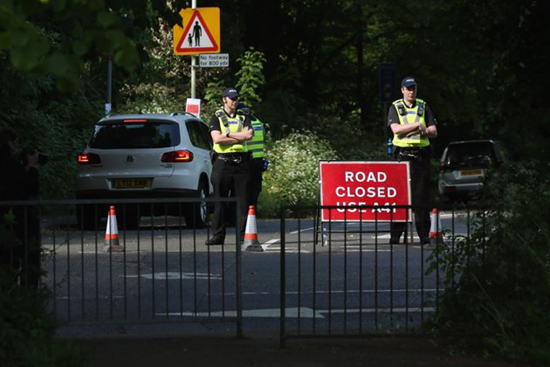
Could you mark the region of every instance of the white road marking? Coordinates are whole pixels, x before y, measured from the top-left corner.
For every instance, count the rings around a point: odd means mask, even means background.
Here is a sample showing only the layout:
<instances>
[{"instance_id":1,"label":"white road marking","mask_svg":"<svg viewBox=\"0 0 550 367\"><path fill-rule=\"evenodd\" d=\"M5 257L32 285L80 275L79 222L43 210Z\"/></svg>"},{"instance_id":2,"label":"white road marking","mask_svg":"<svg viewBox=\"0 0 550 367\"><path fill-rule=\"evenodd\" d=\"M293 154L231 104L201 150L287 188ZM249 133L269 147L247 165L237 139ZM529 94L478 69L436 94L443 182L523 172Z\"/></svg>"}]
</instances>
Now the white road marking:
<instances>
[{"instance_id":1,"label":"white road marking","mask_svg":"<svg viewBox=\"0 0 550 367\"><path fill-rule=\"evenodd\" d=\"M361 290L363 291L356 290L338 291L332 290L331 292L325 291L317 291L314 293L318 295L329 294L344 294L371 293L369 294L380 293L412 293L423 292L419 289L409 289L408 291L405 289L397 289L393 290L384 289L380 290ZM242 292L242 296L275 296L280 297L280 292ZM311 295L312 292L305 291L301 292L293 291L287 291L286 294L288 296L301 294L302 295ZM211 293L211 296L219 296L230 297L235 296L235 292L216 293ZM79 299L83 298L80 296L57 296L57 300ZM423 293L435 293L437 289L424 289ZM124 299L126 296L118 295L113 295L112 299ZM102 297L104 299L108 299L112 297L107 295ZM440 289L440 293L444 291L444 289Z\"/></svg>"},{"instance_id":2,"label":"white road marking","mask_svg":"<svg viewBox=\"0 0 550 367\"><path fill-rule=\"evenodd\" d=\"M287 254L294 253L299 253L303 254L308 253L312 253L312 251L303 251L305 250L298 251L298 249L286 249L285 253ZM281 250L280 246L279 248L273 248L265 249L265 252L279 253Z\"/></svg>"},{"instance_id":3,"label":"white road marking","mask_svg":"<svg viewBox=\"0 0 550 367\"><path fill-rule=\"evenodd\" d=\"M272 247L270 246L280 241L280 238L275 238L267 241L261 245L264 251L262 252L271 252L280 251L280 247ZM390 240L390 233L385 233L387 234L373 235L367 237L371 239L377 238L380 240ZM315 227L311 227L300 230L289 232L290 235L295 235L301 232L303 232L315 230ZM442 218L451 218L453 214L449 213L441 213L440 216ZM347 224L349 226L357 226L364 225L366 223L352 222ZM414 242L420 240L416 232L413 237ZM299 252L296 250L291 250L287 249L286 253L294 253ZM351 235L353 241L357 241L360 239L355 237L355 235ZM387 252L390 250L380 250L379 248L378 252ZM374 250L362 250L365 252L374 252ZM303 253L309 253L309 251L300 251ZM328 230L325 228L321 231L325 232ZM421 248L417 246L413 246L413 248ZM323 240L327 241L326 236ZM350 247L348 244L348 250ZM411 235L409 233L408 237ZM457 217L457 215L454 216Z\"/></svg>"},{"instance_id":4,"label":"white road marking","mask_svg":"<svg viewBox=\"0 0 550 367\"><path fill-rule=\"evenodd\" d=\"M223 311L209 312L201 312L197 313L189 312L156 313L157 316L175 316L208 317L237 317L237 311ZM280 318L280 308L273 308L271 309L261 309L243 310L242 313L243 317L273 318ZM308 308L286 308L286 317L291 318L297 318L299 314L303 318L325 318L319 313L314 313L312 309Z\"/></svg>"},{"instance_id":5,"label":"white road marking","mask_svg":"<svg viewBox=\"0 0 550 367\"><path fill-rule=\"evenodd\" d=\"M154 274L148 273L137 275L126 275L126 278L136 278L140 277L151 280L167 280L191 279L206 280L221 280L220 274L196 273L190 273L168 272L159 272ZM125 277L122 274L121 277Z\"/></svg>"},{"instance_id":6,"label":"white road marking","mask_svg":"<svg viewBox=\"0 0 550 367\"><path fill-rule=\"evenodd\" d=\"M314 293L318 295L327 294L342 294L346 293L350 294L363 293L372 293L370 294L379 293L415 293L419 292L430 293L434 293L438 290L430 288L422 290L420 289L396 289L392 290L388 289L370 290L361 290L363 291L356 290L338 291L332 290L331 292L327 291L317 291ZM242 294L247 296L252 295L273 295L280 296L280 292L243 292ZM305 295L310 295L313 293L310 291L304 291L300 292L296 291L287 291L285 295L296 295L300 294ZM234 296L236 293L226 293L225 296ZM444 291L444 289L440 289L440 293ZM222 295L220 294L214 294L217 295Z\"/></svg>"},{"instance_id":7,"label":"white road marking","mask_svg":"<svg viewBox=\"0 0 550 367\"><path fill-rule=\"evenodd\" d=\"M352 309L341 309L321 310L317 310L317 313L321 313L324 314L328 313L332 314L353 313L404 313L408 312L408 313L431 312L435 312L435 307L426 307L422 308L418 307L411 307L407 308L401 307L403 308L374 308Z\"/></svg>"},{"instance_id":8,"label":"white road marking","mask_svg":"<svg viewBox=\"0 0 550 367\"><path fill-rule=\"evenodd\" d=\"M83 298L80 296L70 296L72 297L64 296L60 296L56 297L56 300L67 300L71 299L79 300ZM111 299L109 298L118 299L125 299L125 296L111 296L113 297L106 295L108 296L102 296L101 299Z\"/></svg>"},{"instance_id":9,"label":"white road marking","mask_svg":"<svg viewBox=\"0 0 550 367\"><path fill-rule=\"evenodd\" d=\"M322 319L327 317L322 314L366 313L407 313L434 312L435 307L427 307L421 308L417 307L403 308L374 308L350 309L314 310L306 307L298 308L285 308L285 318L311 318ZM186 312L156 313L157 316L170 316L203 317L237 317L237 311L233 311L199 312L200 313ZM277 318L281 317L280 308L273 308L269 309L262 309L242 310L242 316L248 318Z\"/></svg>"},{"instance_id":10,"label":"white road marking","mask_svg":"<svg viewBox=\"0 0 550 367\"><path fill-rule=\"evenodd\" d=\"M280 241L280 238L275 238L277 239L273 239L269 240L263 244L261 244L262 247L264 251L262 252L274 252L270 249L268 250L269 246ZM301 232L303 232L310 231L314 229L314 227L309 227L311 228L301 229L303 230L289 232L290 235L295 235Z\"/></svg>"},{"instance_id":11,"label":"white road marking","mask_svg":"<svg viewBox=\"0 0 550 367\"><path fill-rule=\"evenodd\" d=\"M297 234L301 232L303 232L310 231L314 229L314 227L310 227L310 228L303 229L298 231L294 231L289 233L291 235Z\"/></svg>"}]
</instances>

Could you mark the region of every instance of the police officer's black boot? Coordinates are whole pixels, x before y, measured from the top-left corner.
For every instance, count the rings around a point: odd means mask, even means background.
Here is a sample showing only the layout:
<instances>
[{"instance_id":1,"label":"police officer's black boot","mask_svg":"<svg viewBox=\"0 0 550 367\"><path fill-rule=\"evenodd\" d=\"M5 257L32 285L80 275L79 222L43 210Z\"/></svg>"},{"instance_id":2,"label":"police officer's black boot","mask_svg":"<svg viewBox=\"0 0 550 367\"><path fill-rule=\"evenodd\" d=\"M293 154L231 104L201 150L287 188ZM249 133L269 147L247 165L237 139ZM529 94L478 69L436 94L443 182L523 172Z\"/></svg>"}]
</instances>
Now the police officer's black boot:
<instances>
[{"instance_id":1,"label":"police officer's black boot","mask_svg":"<svg viewBox=\"0 0 550 367\"><path fill-rule=\"evenodd\" d=\"M212 238L208 239L205 243L206 246L220 245L224 245L224 238L221 236L213 236Z\"/></svg>"}]
</instances>

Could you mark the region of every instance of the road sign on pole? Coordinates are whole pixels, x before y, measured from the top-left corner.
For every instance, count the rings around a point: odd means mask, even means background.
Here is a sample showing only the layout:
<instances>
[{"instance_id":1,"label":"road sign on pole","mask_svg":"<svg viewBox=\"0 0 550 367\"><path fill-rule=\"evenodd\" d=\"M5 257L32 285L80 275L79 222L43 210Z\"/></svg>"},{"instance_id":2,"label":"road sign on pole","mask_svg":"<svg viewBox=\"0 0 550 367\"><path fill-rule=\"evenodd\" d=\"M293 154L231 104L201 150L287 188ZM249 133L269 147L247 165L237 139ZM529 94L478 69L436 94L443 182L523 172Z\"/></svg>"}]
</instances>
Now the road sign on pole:
<instances>
[{"instance_id":1,"label":"road sign on pole","mask_svg":"<svg viewBox=\"0 0 550 367\"><path fill-rule=\"evenodd\" d=\"M182 24L183 28L176 24L173 28L174 44L174 53L177 55L195 55L205 53L219 53L221 44L220 39L220 8L196 8L194 9L183 9L179 12L183 20Z\"/></svg>"},{"instance_id":2,"label":"road sign on pole","mask_svg":"<svg viewBox=\"0 0 550 367\"><path fill-rule=\"evenodd\" d=\"M201 54L199 57L199 66L202 67L229 67L229 54Z\"/></svg>"},{"instance_id":3,"label":"road sign on pole","mask_svg":"<svg viewBox=\"0 0 550 367\"><path fill-rule=\"evenodd\" d=\"M380 97L380 101L384 104L383 108L384 112L383 121L383 129L384 143L388 142L388 136L387 119L388 105L396 99L395 83L396 65L393 63L381 63L380 66L380 81L379 85L380 91L379 95Z\"/></svg>"},{"instance_id":4,"label":"road sign on pole","mask_svg":"<svg viewBox=\"0 0 550 367\"><path fill-rule=\"evenodd\" d=\"M392 102L395 98L395 83L396 65L392 63L385 63L380 65L380 98L381 102Z\"/></svg>"}]
</instances>

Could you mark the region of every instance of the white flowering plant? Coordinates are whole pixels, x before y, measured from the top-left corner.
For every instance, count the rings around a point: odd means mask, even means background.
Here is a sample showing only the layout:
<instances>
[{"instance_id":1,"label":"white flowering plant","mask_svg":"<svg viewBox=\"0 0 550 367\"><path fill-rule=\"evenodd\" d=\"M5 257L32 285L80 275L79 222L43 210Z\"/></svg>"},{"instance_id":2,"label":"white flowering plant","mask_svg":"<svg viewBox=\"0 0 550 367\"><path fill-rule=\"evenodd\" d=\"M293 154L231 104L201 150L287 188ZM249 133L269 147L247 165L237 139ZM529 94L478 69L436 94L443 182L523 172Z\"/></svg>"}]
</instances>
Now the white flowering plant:
<instances>
[{"instance_id":1,"label":"white flowering plant","mask_svg":"<svg viewBox=\"0 0 550 367\"><path fill-rule=\"evenodd\" d=\"M280 206L301 205L316 205L319 191L319 160L336 160L338 156L329 143L311 132L305 131L303 132L295 132L276 142L268 148L269 168L264 175L263 189L259 204L259 211L264 216L277 215Z\"/></svg>"}]
</instances>

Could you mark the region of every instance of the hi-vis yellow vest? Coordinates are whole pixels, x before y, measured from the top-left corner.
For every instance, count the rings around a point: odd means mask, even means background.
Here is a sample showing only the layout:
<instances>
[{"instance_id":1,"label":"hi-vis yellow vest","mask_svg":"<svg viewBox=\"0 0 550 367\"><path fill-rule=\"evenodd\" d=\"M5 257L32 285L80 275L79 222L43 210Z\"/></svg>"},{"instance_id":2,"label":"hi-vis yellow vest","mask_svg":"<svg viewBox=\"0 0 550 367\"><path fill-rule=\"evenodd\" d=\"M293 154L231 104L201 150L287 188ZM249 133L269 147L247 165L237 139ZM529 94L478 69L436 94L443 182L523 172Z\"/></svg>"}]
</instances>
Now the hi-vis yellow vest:
<instances>
[{"instance_id":1,"label":"hi-vis yellow vest","mask_svg":"<svg viewBox=\"0 0 550 367\"><path fill-rule=\"evenodd\" d=\"M215 113L218 118L220 122L220 131L222 135L225 135L227 131L234 133L243 131L244 116L237 114L232 118L227 116L227 114L223 110L219 110ZM246 151L243 144L226 145L218 144L214 144L213 148L216 153L224 154L227 153L242 153Z\"/></svg>"},{"instance_id":2,"label":"hi-vis yellow vest","mask_svg":"<svg viewBox=\"0 0 550 367\"><path fill-rule=\"evenodd\" d=\"M245 151L252 153L252 158L263 158L266 156L264 146L264 131L263 124L258 118L252 117L255 118L251 122L254 132L253 138L245 143Z\"/></svg>"},{"instance_id":3,"label":"hi-vis yellow vest","mask_svg":"<svg viewBox=\"0 0 550 367\"><path fill-rule=\"evenodd\" d=\"M409 109L401 98L398 100L393 102L393 105L398 113L400 125L404 125L419 122L425 126L426 126L425 115L425 109L426 103L420 99L416 99L415 107ZM430 144L428 137L417 134L407 137L404 135L400 135L394 134L393 145L400 147L424 147Z\"/></svg>"}]
</instances>

